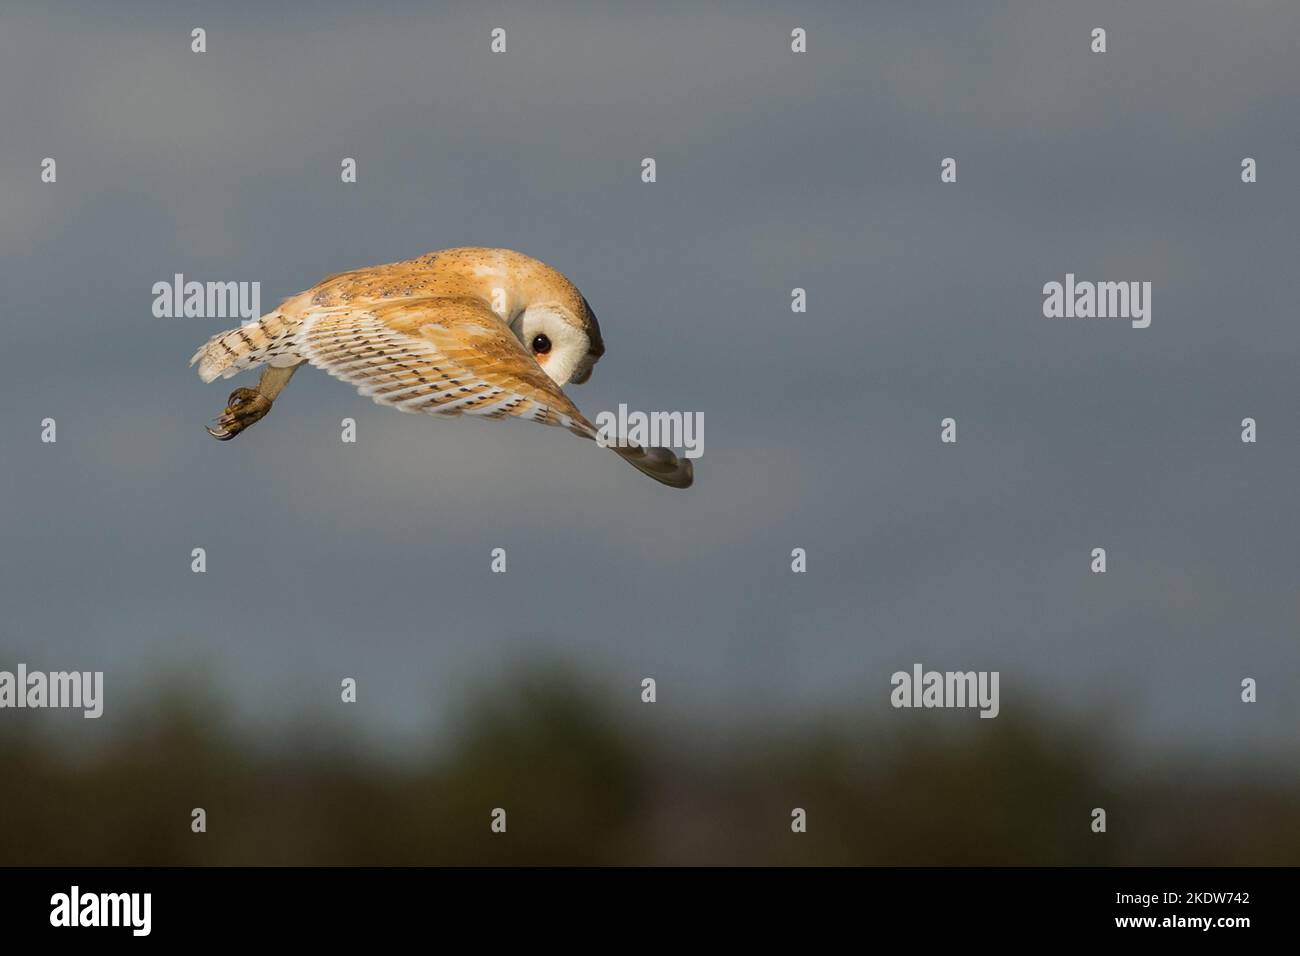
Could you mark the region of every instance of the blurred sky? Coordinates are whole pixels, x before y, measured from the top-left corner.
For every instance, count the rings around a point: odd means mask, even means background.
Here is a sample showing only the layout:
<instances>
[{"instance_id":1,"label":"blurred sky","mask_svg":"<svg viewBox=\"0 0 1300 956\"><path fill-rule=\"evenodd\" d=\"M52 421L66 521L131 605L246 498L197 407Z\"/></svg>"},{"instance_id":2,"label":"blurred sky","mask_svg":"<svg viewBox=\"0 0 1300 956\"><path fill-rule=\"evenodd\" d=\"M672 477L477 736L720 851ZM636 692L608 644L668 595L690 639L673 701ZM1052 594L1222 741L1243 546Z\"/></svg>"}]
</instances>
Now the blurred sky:
<instances>
[{"instance_id":1,"label":"blurred sky","mask_svg":"<svg viewBox=\"0 0 1300 956\"><path fill-rule=\"evenodd\" d=\"M889 674L912 666L1001 670L1003 715L1028 694L1120 721L1132 741L1216 756L1295 749L1300 677L1297 637L1297 190L1300 4L1145 3L285 4L7 3L0 12L0 403L1 667L106 670L106 718L59 722L71 736L105 734L131 691L169 665L198 668L232 690L240 719L272 728L337 697L341 676L359 678L358 722L395 748L443 720L446 702L526 659L559 656L597 672L633 711L643 675L658 678L660 707L704 735L751 715L797 718L848 705L903 724L915 715L888 708ZM186 364L195 347L230 321L153 318L151 284L172 278L261 281L264 309L334 272L464 244L514 247L558 267L578 284L600 317L608 351L589 384L570 391L587 415L615 408L702 410L706 450L689 493L663 489L597 448L550 428L397 415L311 369L299 374L267 420L228 445L203 433L239 379L204 386ZM1065 277L1153 282L1153 325L1044 319L1041 286ZM1243 676L1259 679L1259 704L1238 702ZM959 420L958 445L939 444L942 417ZM939 184L942 157L958 158L959 183ZM489 574L491 548L508 549L509 573ZM1259 444L1239 442L1242 417L1259 420ZM1240 183L1241 157L1259 160L1259 183ZM1090 574L1089 551L1106 547L1110 572ZM1088 52L1093 26L1107 28L1109 53ZM342 157L358 159L358 184L339 183ZM808 29L808 54L789 52L792 27ZM508 54L489 53L489 31L507 29ZM808 314L790 313L792 287L808 289ZM342 417L358 420L358 444L339 442ZM809 551L807 575L789 572L794 546ZM45 416L58 419L57 445L38 441ZM640 183L642 157L657 158L658 183ZM192 27L207 29L208 53L189 52ZM44 156L57 158L58 184L39 181ZM207 548L209 572L190 573L194 546Z\"/></svg>"}]
</instances>

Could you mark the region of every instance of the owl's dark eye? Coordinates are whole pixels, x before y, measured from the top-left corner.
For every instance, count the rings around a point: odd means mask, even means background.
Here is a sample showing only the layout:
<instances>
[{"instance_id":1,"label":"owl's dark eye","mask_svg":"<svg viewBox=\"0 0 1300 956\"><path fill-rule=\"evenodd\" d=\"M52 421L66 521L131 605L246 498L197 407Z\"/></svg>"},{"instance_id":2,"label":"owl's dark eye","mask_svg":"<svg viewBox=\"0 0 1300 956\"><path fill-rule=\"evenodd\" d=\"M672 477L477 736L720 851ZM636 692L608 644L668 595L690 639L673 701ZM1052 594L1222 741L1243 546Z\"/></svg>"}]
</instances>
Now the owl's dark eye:
<instances>
[{"instance_id":1,"label":"owl's dark eye","mask_svg":"<svg viewBox=\"0 0 1300 956\"><path fill-rule=\"evenodd\" d=\"M549 352L551 348L551 340L544 334L538 334L533 339L531 345L533 352L537 354L545 354Z\"/></svg>"}]
</instances>

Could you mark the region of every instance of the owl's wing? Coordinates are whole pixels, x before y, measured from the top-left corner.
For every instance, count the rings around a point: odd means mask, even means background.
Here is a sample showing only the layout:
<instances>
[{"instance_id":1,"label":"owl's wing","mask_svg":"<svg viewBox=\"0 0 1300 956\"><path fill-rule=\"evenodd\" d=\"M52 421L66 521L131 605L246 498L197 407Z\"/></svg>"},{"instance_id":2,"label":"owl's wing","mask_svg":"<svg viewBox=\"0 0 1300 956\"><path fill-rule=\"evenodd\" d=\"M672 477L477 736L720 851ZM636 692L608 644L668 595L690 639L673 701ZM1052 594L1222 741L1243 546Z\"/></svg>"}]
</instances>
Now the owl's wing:
<instances>
[{"instance_id":1,"label":"owl's wing","mask_svg":"<svg viewBox=\"0 0 1300 956\"><path fill-rule=\"evenodd\" d=\"M469 414L493 418L515 417L564 428L594 441L598 432L540 367L501 319L477 299L430 297L359 303L322 309L306 316L294 343L301 357L331 375L354 385L361 394L403 411L451 415ZM693 479L692 465L665 448L613 447L614 451L643 473L673 487L689 487Z\"/></svg>"},{"instance_id":2,"label":"owl's wing","mask_svg":"<svg viewBox=\"0 0 1300 956\"><path fill-rule=\"evenodd\" d=\"M419 298L394 300L321 309L306 316L295 341L298 352L314 366L357 387L361 394L402 411L452 415L473 414L496 418L512 416L570 428L587 437L594 429L541 369L497 316L475 300L454 298Z\"/></svg>"}]
</instances>

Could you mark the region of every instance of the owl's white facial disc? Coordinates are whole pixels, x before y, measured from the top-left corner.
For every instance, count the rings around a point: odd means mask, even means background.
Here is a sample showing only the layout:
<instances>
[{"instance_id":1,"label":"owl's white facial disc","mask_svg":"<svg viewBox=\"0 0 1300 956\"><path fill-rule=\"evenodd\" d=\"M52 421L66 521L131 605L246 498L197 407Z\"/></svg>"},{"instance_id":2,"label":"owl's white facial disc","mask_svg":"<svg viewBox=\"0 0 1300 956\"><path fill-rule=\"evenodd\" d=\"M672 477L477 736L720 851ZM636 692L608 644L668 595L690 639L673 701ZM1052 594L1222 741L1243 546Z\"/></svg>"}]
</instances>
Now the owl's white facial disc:
<instances>
[{"instance_id":1,"label":"owl's white facial disc","mask_svg":"<svg viewBox=\"0 0 1300 956\"><path fill-rule=\"evenodd\" d=\"M568 319L553 306L532 306L515 318L511 325L512 330L530 354L555 383L562 386L572 381L581 382L589 377L594 358L589 355L590 341L586 332Z\"/></svg>"}]
</instances>

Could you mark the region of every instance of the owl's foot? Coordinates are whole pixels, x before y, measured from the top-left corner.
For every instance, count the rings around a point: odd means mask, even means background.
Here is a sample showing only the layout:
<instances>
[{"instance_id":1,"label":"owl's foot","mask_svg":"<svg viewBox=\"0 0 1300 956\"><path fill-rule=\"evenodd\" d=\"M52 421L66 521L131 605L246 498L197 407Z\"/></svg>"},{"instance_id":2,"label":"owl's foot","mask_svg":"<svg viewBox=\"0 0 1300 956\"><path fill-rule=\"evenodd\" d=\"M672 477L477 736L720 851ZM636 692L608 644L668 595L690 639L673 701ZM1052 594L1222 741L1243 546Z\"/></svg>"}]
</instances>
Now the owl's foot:
<instances>
[{"instance_id":1,"label":"owl's foot","mask_svg":"<svg viewBox=\"0 0 1300 956\"><path fill-rule=\"evenodd\" d=\"M254 388L241 387L233 391L228 398L228 405L214 427L208 427L207 431L213 437L221 441L229 440L267 415L272 407L272 401Z\"/></svg>"}]
</instances>

